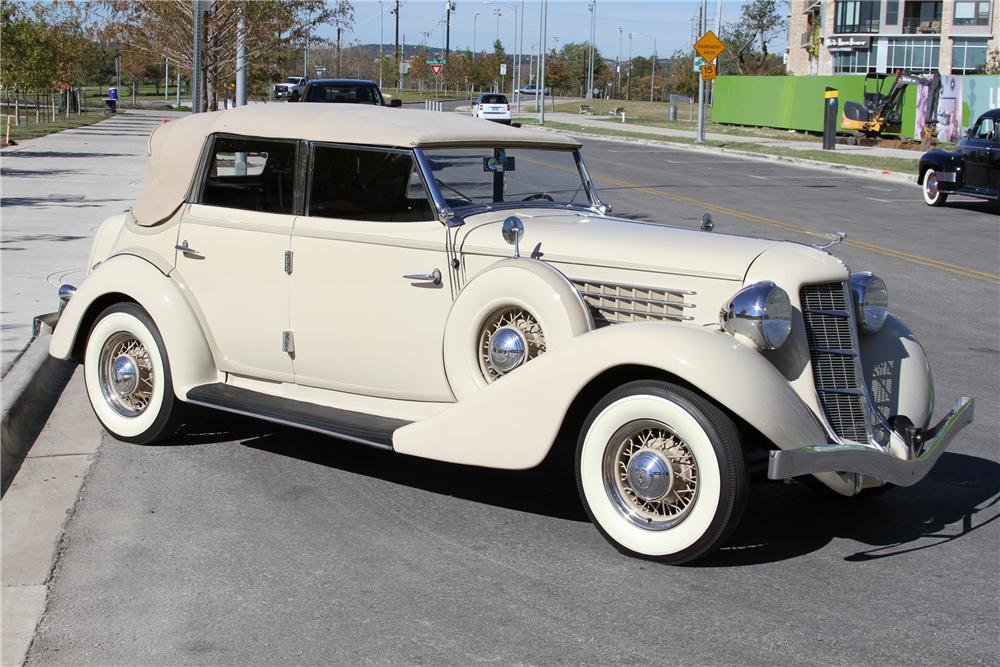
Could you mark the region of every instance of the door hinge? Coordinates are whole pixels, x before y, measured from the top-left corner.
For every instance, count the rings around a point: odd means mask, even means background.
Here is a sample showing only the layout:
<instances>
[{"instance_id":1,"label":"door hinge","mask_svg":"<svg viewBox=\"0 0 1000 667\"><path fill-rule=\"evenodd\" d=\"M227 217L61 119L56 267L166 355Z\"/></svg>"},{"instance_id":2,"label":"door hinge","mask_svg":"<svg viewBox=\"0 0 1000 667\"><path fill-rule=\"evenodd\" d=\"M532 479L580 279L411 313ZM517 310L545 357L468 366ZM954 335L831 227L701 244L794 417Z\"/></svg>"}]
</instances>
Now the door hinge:
<instances>
[{"instance_id":1,"label":"door hinge","mask_svg":"<svg viewBox=\"0 0 1000 667\"><path fill-rule=\"evenodd\" d=\"M282 331L282 351L289 354L293 354L295 351L293 331L289 330Z\"/></svg>"},{"instance_id":2,"label":"door hinge","mask_svg":"<svg viewBox=\"0 0 1000 667\"><path fill-rule=\"evenodd\" d=\"M293 270L293 251L287 249L284 253L284 270L287 274L291 274Z\"/></svg>"}]
</instances>

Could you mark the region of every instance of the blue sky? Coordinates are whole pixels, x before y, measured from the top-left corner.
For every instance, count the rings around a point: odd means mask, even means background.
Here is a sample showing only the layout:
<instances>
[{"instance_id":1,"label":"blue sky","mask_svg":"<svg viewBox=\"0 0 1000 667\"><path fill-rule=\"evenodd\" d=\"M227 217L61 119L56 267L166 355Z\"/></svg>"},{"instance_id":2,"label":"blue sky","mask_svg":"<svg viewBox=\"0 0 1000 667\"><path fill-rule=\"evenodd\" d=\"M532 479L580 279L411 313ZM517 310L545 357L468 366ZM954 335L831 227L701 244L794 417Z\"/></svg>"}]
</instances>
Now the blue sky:
<instances>
[{"instance_id":1,"label":"blue sky","mask_svg":"<svg viewBox=\"0 0 1000 667\"><path fill-rule=\"evenodd\" d=\"M619 26L624 36L621 42L622 58L628 57L628 32L638 33L632 37L632 55L650 55L654 36L660 56L691 47L692 17L697 16L699 0L597 0L597 46L606 57L616 58L619 48ZM520 14L521 0L455 0L456 10L452 13L451 42L453 49L472 47L475 27L476 49L487 49L497 34L497 17L493 11L499 7L503 13L499 18L500 37L506 46L512 44L514 36L515 5ZM408 44L426 43L430 47L442 48L444 43L444 27L438 24L444 15L445 0L405 0L402 4L400 30ZM586 0L549 0L548 37L550 48L569 42L580 42L588 40L590 23ZM345 42L380 43L380 10L378 1L355 0L355 31L345 37ZM527 53L539 38L540 1L524 1L524 48ZM394 5L394 0L384 0L384 42L391 45L394 40L394 17L388 12ZM723 23L736 20L743 0L723 0ZM709 15L714 23L717 0L708 0ZM322 36L331 38L336 34L329 30L320 30Z\"/></svg>"}]
</instances>

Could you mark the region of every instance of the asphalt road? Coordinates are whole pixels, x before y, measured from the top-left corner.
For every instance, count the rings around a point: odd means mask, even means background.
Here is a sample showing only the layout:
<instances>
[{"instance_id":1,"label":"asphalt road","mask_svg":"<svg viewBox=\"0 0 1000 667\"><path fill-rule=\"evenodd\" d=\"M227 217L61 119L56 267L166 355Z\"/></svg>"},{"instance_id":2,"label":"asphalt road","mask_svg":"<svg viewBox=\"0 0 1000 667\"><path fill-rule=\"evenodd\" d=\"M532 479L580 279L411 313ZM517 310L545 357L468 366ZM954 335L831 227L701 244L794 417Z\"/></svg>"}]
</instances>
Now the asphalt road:
<instances>
[{"instance_id":1,"label":"asphalt road","mask_svg":"<svg viewBox=\"0 0 1000 667\"><path fill-rule=\"evenodd\" d=\"M697 567L671 567L621 556L587 523L571 478L536 472L496 472L412 459L240 418L205 416L191 432L168 446L140 447L105 439L65 539L46 614L29 656L29 664L201 664L736 663L816 664L995 663L998 650L998 527L1000 388L1000 288L997 284L1000 220L995 207L965 199L939 211L923 206L917 187L684 151L586 141L590 169L618 215L696 228L705 209L713 213L717 231L817 242L824 231L847 231L849 241L833 249L856 270L873 269L887 281L893 310L921 336L936 374L937 418L960 393L977 397L977 417L922 484L868 499L840 499L801 484L755 484L746 518L728 546Z\"/></svg>"}]
</instances>

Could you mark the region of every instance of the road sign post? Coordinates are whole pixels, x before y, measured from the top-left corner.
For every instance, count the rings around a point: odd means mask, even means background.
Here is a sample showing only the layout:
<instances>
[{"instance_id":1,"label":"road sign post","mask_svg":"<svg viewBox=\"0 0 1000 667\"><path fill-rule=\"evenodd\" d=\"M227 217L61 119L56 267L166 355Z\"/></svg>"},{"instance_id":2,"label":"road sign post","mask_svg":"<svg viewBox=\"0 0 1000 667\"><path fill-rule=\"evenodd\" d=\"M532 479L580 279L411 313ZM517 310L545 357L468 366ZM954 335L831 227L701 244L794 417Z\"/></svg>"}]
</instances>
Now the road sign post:
<instances>
[{"instance_id":1,"label":"road sign post","mask_svg":"<svg viewBox=\"0 0 1000 667\"><path fill-rule=\"evenodd\" d=\"M705 80L714 80L716 72L714 61L725 50L725 44L709 29L693 45L696 52L706 63L700 70L699 83L699 100L697 134L696 143L704 143ZM705 75L710 74L710 78Z\"/></svg>"}]
</instances>

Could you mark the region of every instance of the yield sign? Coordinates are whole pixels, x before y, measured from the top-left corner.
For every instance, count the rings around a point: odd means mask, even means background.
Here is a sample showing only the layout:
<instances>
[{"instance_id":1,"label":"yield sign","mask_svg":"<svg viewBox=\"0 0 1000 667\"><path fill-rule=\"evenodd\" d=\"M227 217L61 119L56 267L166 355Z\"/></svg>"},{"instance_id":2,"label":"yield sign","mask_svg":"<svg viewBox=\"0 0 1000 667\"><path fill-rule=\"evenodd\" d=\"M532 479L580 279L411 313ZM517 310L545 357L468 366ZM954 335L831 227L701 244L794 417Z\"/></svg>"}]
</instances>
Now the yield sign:
<instances>
[{"instance_id":1,"label":"yield sign","mask_svg":"<svg viewBox=\"0 0 1000 667\"><path fill-rule=\"evenodd\" d=\"M694 44L694 48L699 55L705 59L706 63L712 63L725 48L724 44L710 29Z\"/></svg>"},{"instance_id":2,"label":"yield sign","mask_svg":"<svg viewBox=\"0 0 1000 667\"><path fill-rule=\"evenodd\" d=\"M439 63L429 64L429 67L436 79L439 76L443 69L444 65Z\"/></svg>"}]
</instances>

